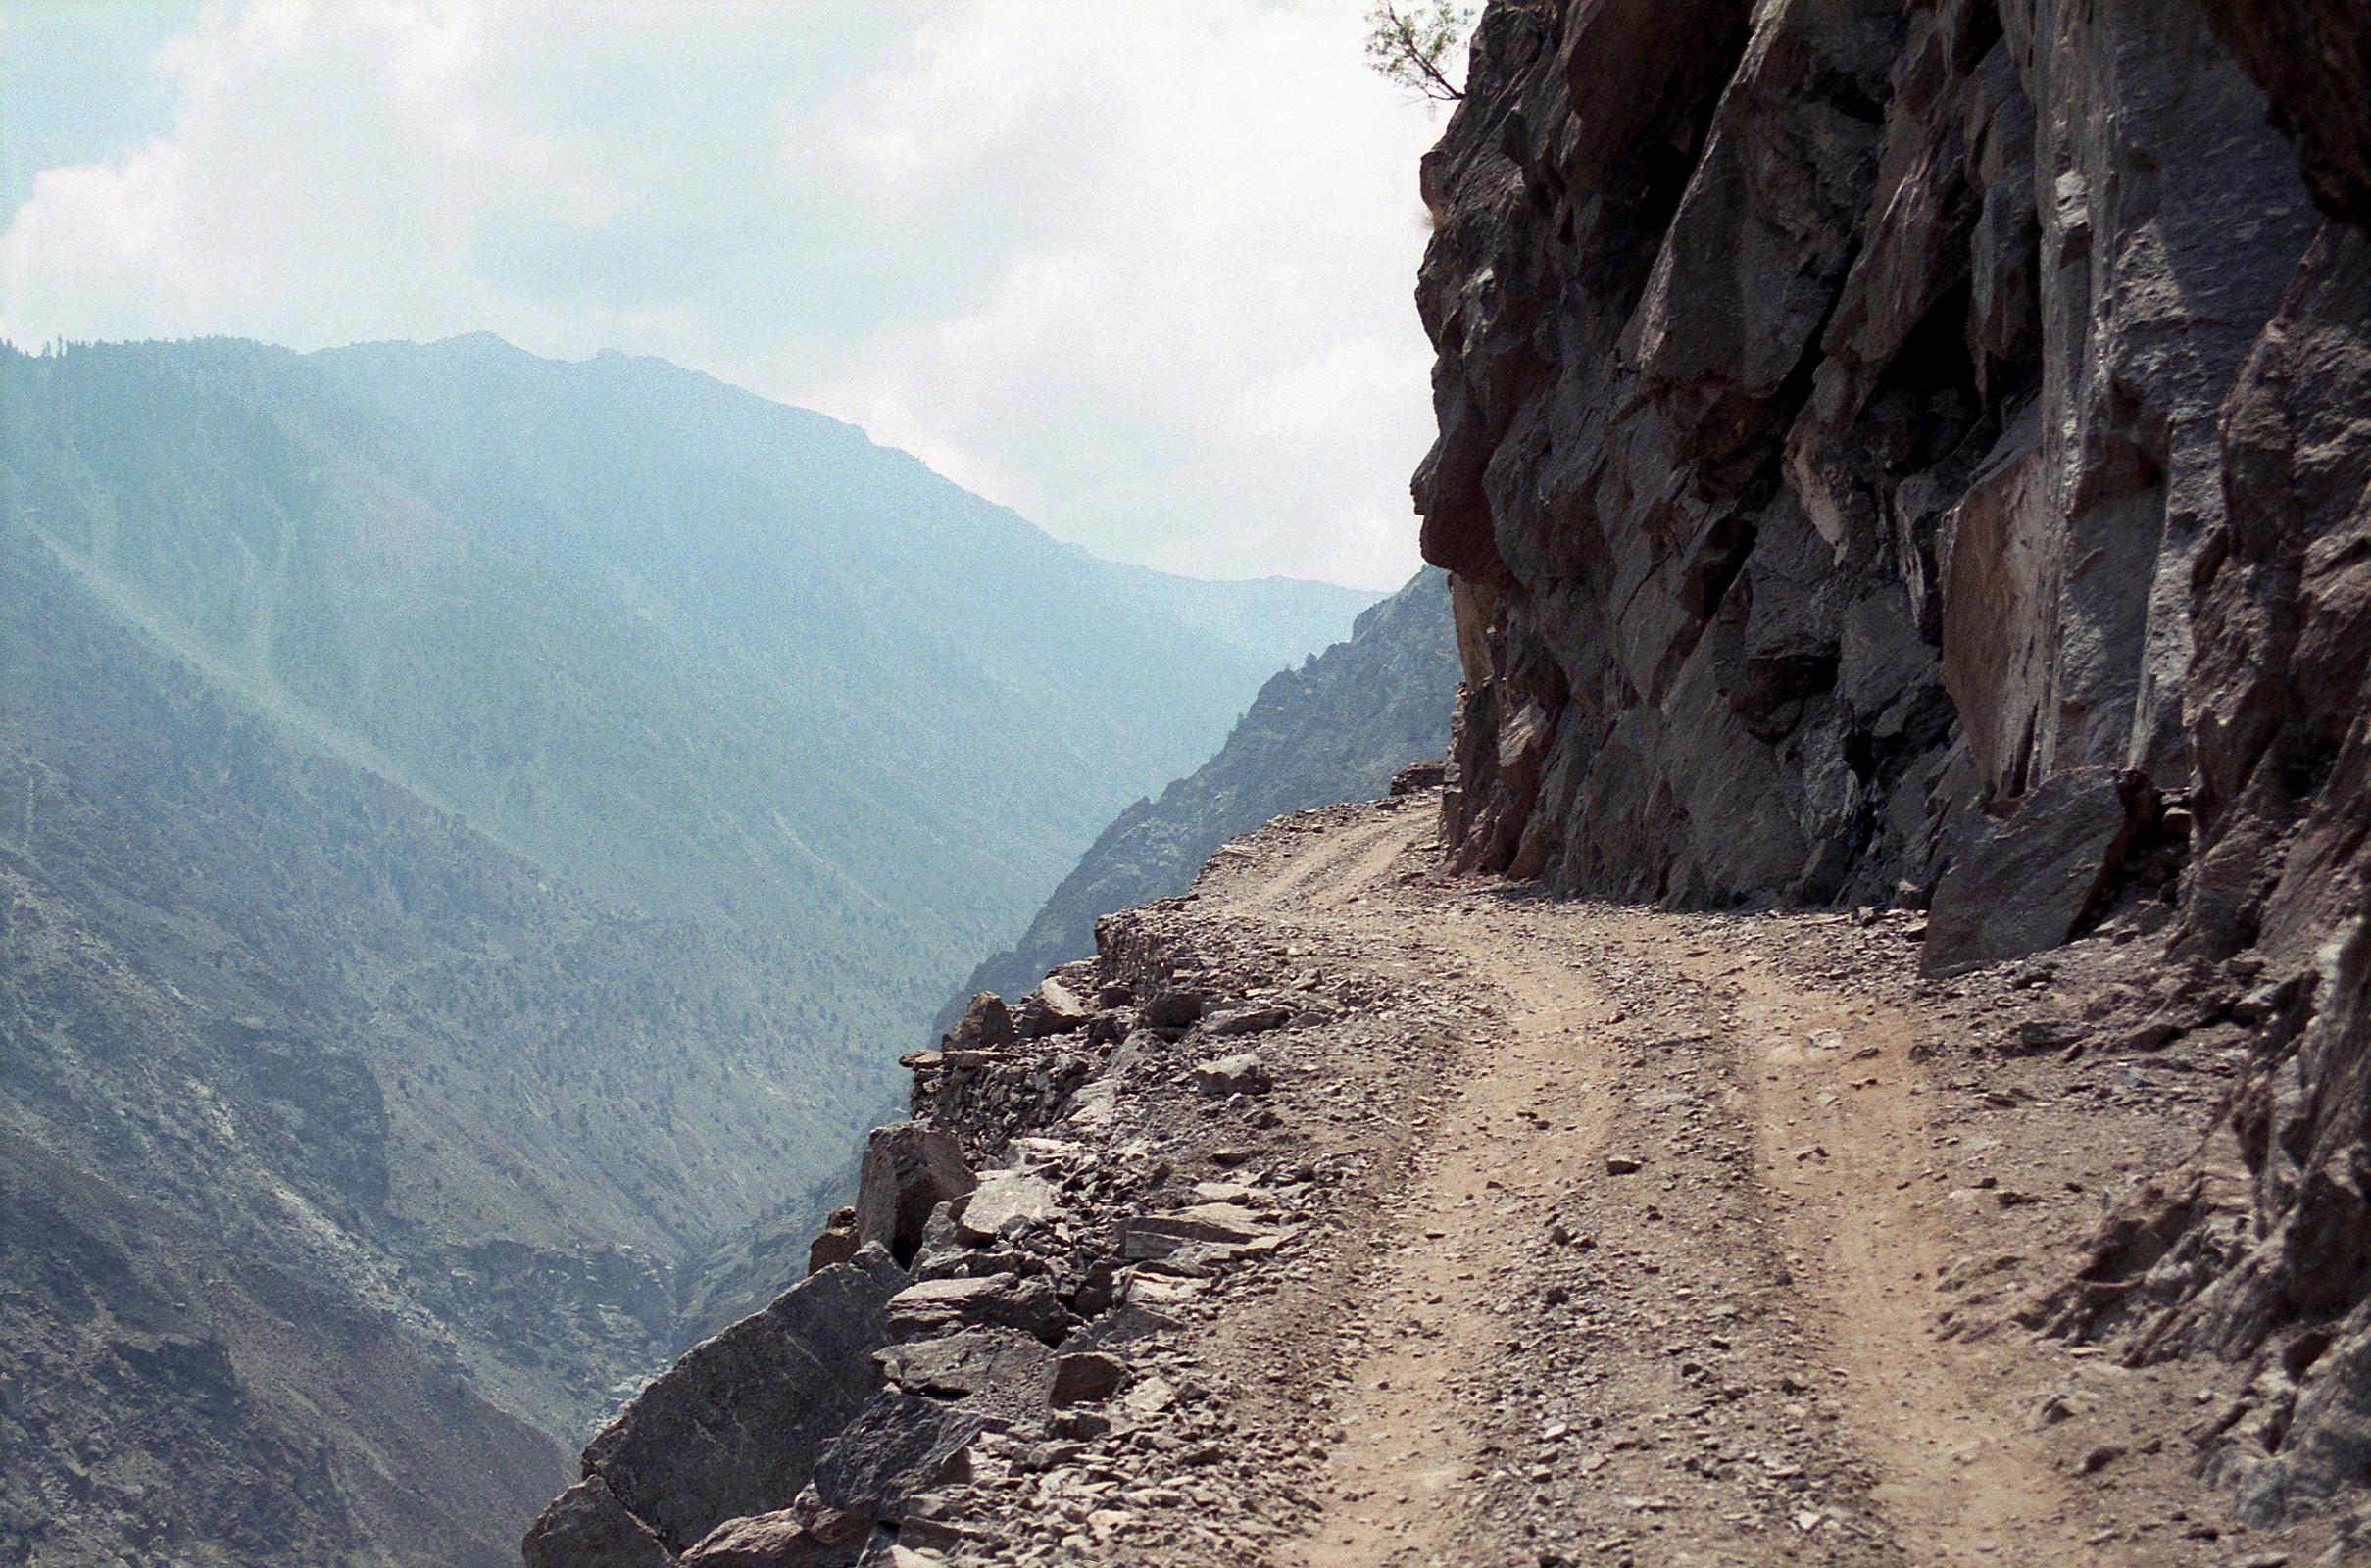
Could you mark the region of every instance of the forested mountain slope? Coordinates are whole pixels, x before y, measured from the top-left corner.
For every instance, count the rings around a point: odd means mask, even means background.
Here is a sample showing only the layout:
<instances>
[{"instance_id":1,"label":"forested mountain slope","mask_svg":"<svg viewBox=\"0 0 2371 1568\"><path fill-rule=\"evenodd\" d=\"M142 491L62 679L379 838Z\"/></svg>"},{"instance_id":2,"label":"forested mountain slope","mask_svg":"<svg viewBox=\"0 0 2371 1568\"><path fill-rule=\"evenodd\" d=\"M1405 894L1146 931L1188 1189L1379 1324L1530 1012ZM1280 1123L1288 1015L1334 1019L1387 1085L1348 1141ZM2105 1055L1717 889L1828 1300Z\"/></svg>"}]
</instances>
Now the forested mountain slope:
<instances>
[{"instance_id":1,"label":"forested mountain slope","mask_svg":"<svg viewBox=\"0 0 2371 1568\"><path fill-rule=\"evenodd\" d=\"M1102 915L1183 891L1220 844L1288 811L1380 796L1399 767L1444 754L1458 672L1445 573L1428 567L1389 599L1360 613L1350 640L1271 678L1216 755L1155 798L1138 802L1115 818L1054 892L1018 944L984 962L940 1015L943 1029L970 995L984 990L1017 998L1053 966L1093 953L1095 921Z\"/></svg>"},{"instance_id":2,"label":"forested mountain slope","mask_svg":"<svg viewBox=\"0 0 2371 1568\"><path fill-rule=\"evenodd\" d=\"M16 1217L0 1244L11 1402L0 1413L0 1555L74 1562L451 1562L504 1546L557 1473L559 1446L681 1344L685 1269L839 1165L944 990L1023 918L1111 810L1210 752L1264 674L1336 637L1366 596L1315 584L1202 584L1095 561L839 424L648 360L557 364L476 338L298 355L235 341L98 346L0 363L0 1147ZM238 1524L205 1497L257 1493Z\"/></svg>"}]
</instances>

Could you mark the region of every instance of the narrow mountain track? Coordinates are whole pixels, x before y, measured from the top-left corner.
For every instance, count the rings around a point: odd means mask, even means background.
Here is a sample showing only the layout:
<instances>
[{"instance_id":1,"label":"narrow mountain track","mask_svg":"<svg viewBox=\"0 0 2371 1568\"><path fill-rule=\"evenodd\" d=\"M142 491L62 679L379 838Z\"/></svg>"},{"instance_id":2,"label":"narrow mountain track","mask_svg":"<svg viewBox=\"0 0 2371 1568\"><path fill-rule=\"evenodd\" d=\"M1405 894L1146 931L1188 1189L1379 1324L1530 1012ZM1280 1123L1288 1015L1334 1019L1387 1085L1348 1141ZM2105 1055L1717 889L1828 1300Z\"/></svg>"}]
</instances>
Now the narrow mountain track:
<instances>
[{"instance_id":1,"label":"narrow mountain track","mask_svg":"<svg viewBox=\"0 0 2371 1568\"><path fill-rule=\"evenodd\" d=\"M1574 1033L1603 1017L1601 999L1531 962L1498 959L1488 969L1504 993L1524 999L1511 1011L1512 1038L1483 1055L1417 1158L1395 1234L1385 1242L1383 1266L1366 1282L1370 1315L1391 1325L1391 1337L1357 1359L1348 1377L1352 1399L1340 1415L1347 1439L1332 1454L1327 1505L1312 1526L1304 1561L1311 1566L1382 1563L1397 1553L1430 1554L1452 1544L1463 1520L1460 1499L1490 1445L1487 1423L1460 1400L1459 1384L1481 1358L1501 1359L1517 1348L1507 1325L1471 1284L1518 1267L1527 1238L1495 1195L1532 1190L1546 1172L1580 1168L1604 1151L1609 1120L1607 1100L1596 1073L1569 1049Z\"/></svg>"},{"instance_id":2,"label":"narrow mountain track","mask_svg":"<svg viewBox=\"0 0 2371 1568\"><path fill-rule=\"evenodd\" d=\"M1441 875L1427 812L1405 810L1304 835L1290 850L1214 863L1198 900L1244 940L1288 943L1371 968L1378 980L1467 998L1477 1022L1439 1044L1440 1092L1393 1140L1373 1219L1323 1282L1339 1294L1331 1315L1308 1289L1229 1308L1212 1335L1240 1346L1292 1339L1325 1366L1329 1434L1309 1511L1275 1559L1301 1568L1466 1563L2154 1563L2074 1480L2084 1461L2045 1436L2033 1413L2064 1380L2067 1352L2012 1330L1954 1344L1937 1332L1938 1289L1979 1240L1966 1203L1940 1198L1934 1150L1954 1103L1915 1058L1917 1042L1953 1025L1920 1010L1902 953L1884 985L1815 982L1784 959L1819 917L1683 915L1545 897Z\"/></svg>"},{"instance_id":3,"label":"narrow mountain track","mask_svg":"<svg viewBox=\"0 0 2371 1568\"><path fill-rule=\"evenodd\" d=\"M2217 1057L2028 1050L2032 1026L2138 974L2112 938L1938 986L1916 976L1916 915L1889 910L1680 912L1548 897L1532 886L1448 874L1430 796L1295 813L1228 844L1186 894L1107 920L1097 983L1189 1024L1118 1025L1073 1101L1047 1101L1044 1137L1021 1152L1058 1173L1071 1237L1100 1225L1116 1308L1077 1332L1125 1363L1124 1381L1101 1412L1056 1422L1059 1441L983 1434L970 1475L934 1500L931 1525L962 1565L1125 1564L1133 1568L1705 1568L2050 1565L2196 1568L2318 1559L2309 1530L2248 1531L2196 1464L2193 1435L2240 1396L2248 1374L2199 1357L2136 1368L2020 1326L2022 1309L2062 1279L2103 1209L2196 1142ZM1159 1242L1185 1225L1231 1239L1189 1254Z\"/></svg>"}]
</instances>

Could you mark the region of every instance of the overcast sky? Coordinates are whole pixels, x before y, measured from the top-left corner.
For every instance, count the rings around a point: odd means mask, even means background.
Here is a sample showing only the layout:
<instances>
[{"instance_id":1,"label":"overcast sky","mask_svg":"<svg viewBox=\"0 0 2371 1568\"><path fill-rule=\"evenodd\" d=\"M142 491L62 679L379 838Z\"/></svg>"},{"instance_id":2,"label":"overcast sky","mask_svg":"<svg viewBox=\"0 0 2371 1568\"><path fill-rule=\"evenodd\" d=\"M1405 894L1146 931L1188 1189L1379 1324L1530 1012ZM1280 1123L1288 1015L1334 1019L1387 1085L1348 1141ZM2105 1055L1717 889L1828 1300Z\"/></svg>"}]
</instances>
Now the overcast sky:
<instances>
[{"instance_id":1,"label":"overcast sky","mask_svg":"<svg viewBox=\"0 0 2371 1568\"><path fill-rule=\"evenodd\" d=\"M1410 299L1425 229L1414 171L1439 122L1363 67L1359 0L828 0L145 3L141 0L9 0L0 15L0 334L15 342L231 333L301 347L491 330L537 353L578 359L606 347L657 355L854 421L1054 532L1114 558L1218 577L1281 572L1391 587L1416 564L1405 480L1429 442L1428 353Z\"/></svg>"}]
</instances>

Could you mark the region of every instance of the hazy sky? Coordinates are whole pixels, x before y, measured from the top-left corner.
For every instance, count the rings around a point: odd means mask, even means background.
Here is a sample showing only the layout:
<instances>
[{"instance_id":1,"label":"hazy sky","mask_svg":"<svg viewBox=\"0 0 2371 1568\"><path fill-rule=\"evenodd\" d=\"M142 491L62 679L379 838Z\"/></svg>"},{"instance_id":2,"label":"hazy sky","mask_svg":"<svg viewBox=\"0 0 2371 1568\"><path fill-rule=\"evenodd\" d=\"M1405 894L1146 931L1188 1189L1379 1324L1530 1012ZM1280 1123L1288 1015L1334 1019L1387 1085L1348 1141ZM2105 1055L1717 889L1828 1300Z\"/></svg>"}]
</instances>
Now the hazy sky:
<instances>
[{"instance_id":1,"label":"hazy sky","mask_svg":"<svg viewBox=\"0 0 2371 1568\"><path fill-rule=\"evenodd\" d=\"M1286 572L1384 587L1415 566L1406 478L1430 440L1426 348L1410 298L1425 229L1414 171L1439 122L1362 66L1359 0L747 0L155 3L130 0L8 0L0 15L0 334L15 342L231 333L303 347L489 329L542 354L577 359L605 347L654 354L848 419L1062 536L1116 558L1215 576Z\"/></svg>"}]
</instances>

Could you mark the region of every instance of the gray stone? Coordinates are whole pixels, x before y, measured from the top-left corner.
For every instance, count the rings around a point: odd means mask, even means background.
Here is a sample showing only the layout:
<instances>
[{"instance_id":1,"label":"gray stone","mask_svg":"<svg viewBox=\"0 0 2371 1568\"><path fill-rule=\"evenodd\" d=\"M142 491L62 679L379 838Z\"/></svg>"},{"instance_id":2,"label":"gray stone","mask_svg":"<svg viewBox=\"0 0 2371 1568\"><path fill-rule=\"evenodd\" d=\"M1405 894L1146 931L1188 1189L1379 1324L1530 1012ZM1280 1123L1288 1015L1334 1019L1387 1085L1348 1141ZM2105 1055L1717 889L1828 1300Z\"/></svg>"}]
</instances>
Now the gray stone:
<instances>
[{"instance_id":1,"label":"gray stone","mask_svg":"<svg viewBox=\"0 0 2371 1568\"><path fill-rule=\"evenodd\" d=\"M934 1338L967 1329L1001 1326L1023 1330L1050 1344L1060 1341L1067 1326L1067 1316L1049 1283L1041 1277L1007 1273L928 1280L911 1285L886 1301L885 1312L890 1335L902 1342Z\"/></svg>"},{"instance_id":2,"label":"gray stone","mask_svg":"<svg viewBox=\"0 0 2371 1568\"><path fill-rule=\"evenodd\" d=\"M982 1174L976 1188L955 1207L955 1219L960 1232L968 1239L986 1240L1048 1220L1060 1212L1059 1197L1051 1181L1028 1171L1000 1170Z\"/></svg>"},{"instance_id":3,"label":"gray stone","mask_svg":"<svg viewBox=\"0 0 2371 1568\"><path fill-rule=\"evenodd\" d=\"M1224 1037L1265 1032L1284 1027L1294 1021L1295 1009L1284 1005L1266 1005L1262 1006L1226 1009L1212 1014L1203 1022L1208 1033Z\"/></svg>"},{"instance_id":4,"label":"gray stone","mask_svg":"<svg viewBox=\"0 0 2371 1568\"><path fill-rule=\"evenodd\" d=\"M980 992L973 996L957 1023L942 1042L944 1051L995 1051L1013 1044L1019 1037L1011 1014L1001 998L992 992Z\"/></svg>"},{"instance_id":5,"label":"gray stone","mask_svg":"<svg viewBox=\"0 0 2371 1568\"><path fill-rule=\"evenodd\" d=\"M885 1390L872 1397L831 1444L817 1464L815 1485L818 1497L829 1507L886 1522L900 1519L910 1498L966 1474L964 1449L981 1429L980 1419L959 1405Z\"/></svg>"},{"instance_id":6,"label":"gray stone","mask_svg":"<svg viewBox=\"0 0 2371 1568\"><path fill-rule=\"evenodd\" d=\"M2153 813L2153 800L2142 804L2146 781L2108 769L2081 769L2048 778L2001 818L1982 820L1963 837L1953 861L1935 891L1922 960L1929 975L1948 975L2061 945L2108 895L2138 816Z\"/></svg>"},{"instance_id":7,"label":"gray stone","mask_svg":"<svg viewBox=\"0 0 2371 1568\"><path fill-rule=\"evenodd\" d=\"M1203 1203L1171 1212L1131 1216L1124 1224L1119 1244L1122 1256L1137 1260L1166 1258L1189 1247L1241 1248L1275 1234L1249 1210L1231 1203Z\"/></svg>"},{"instance_id":8,"label":"gray stone","mask_svg":"<svg viewBox=\"0 0 2371 1568\"><path fill-rule=\"evenodd\" d=\"M676 1560L663 1541L621 1504L605 1480L595 1474L577 1482L545 1508L523 1539L522 1549L526 1568L667 1568Z\"/></svg>"},{"instance_id":9,"label":"gray stone","mask_svg":"<svg viewBox=\"0 0 2371 1568\"><path fill-rule=\"evenodd\" d=\"M2273 100L2273 112L2296 135L2302 171L2320 206L2361 229L2371 230L2371 32L2359 0L2201 0L2220 40L2235 53Z\"/></svg>"},{"instance_id":10,"label":"gray stone","mask_svg":"<svg viewBox=\"0 0 2371 1568\"><path fill-rule=\"evenodd\" d=\"M937 1339L898 1344L878 1352L884 1375L905 1391L948 1399L992 1395L1012 1391L1035 1391L1041 1398L1056 1375L1056 1358L1045 1343L1028 1332L1015 1328L994 1327L967 1330Z\"/></svg>"},{"instance_id":11,"label":"gray stone","mask_svg":"<svg viewBox=\"0 0 2371 1568\"><path fill-rule=\"evenodd\" d=\"M1259 1056L1251 1053L1241 1053L1198 1061L1192 1067L1195 1084L1204 1094L1224 1095L1236 1093L1264 1094L1273 1088L1272 1077Z\"/></svg>"},{"instance_id":12,"label":"gray stone","mask_svg":"<svg viewBox=\"0 0 2371 1568\"><path fill-rule=\"evenodd\" d=\"M1201 1019L1210 1002L1208 994L1200 990L1179 988L1160 992L1145 1003L1140 1010L1139 1021L1148 1028L1180 1029L1189 1027Z\"/></svg>"},{"instance_id":13,"label":"gray stone","mask_svg":"<svg viewBox=\"0 0 2371 1568\"><path fill-rule=\"evenodd\" d=\"M906 1278L879 1249L865 1249L855 1260L814 1273L767 1307L691 1349L596 1436L584 1451L588 1480L597 1479L671 1551L680 1552L727 1519L770 1511L804 1487L822 1448L880 1384L873 1356L891 1338L885 1306Z\"/></svg>"},{"instance_id":14,"label":"gray stone","mask_svg":"<svg viewBox=\"0 0 2371 1568\"><path fill-rule=\"evenodd\" d=\"M875 1129L869 1136L862 1162L855 1221L860 1241L884 1247L900 1264L910 1263L920 1246L924 1230L935 1205L964 1197L976 1184L957 1141L946 1133L912 1121Z\"/></svg>"},{"instance_id":15,"label":"gray stone","mask_svg":"<svg viewBox=\"0 0 2371 1568\"><path fill-rule=\"evenodd\" d=\"M1448 762L1438 759L1412 762L1394 774L1388 788L1389 797L1400 797L1422 793L1440 788L1447 782Z\"/></svg>"},{"instance_id":16,"label":"gray stone","mask_svg":"<svg viewBox=\"0 0 2371 1568\"><path fill-rule=\"evenodd\" d=\"M1080 1351L1062 1354L1055 1364L1051 1393L1051 1401L1057 1408L1103 1402L1117 1393L1127 1380L1127 1364L1114 1355L1098 1351Z\"/></svg>"},{"instance_id":17,"label":"gray stone","mask_svg":"<svg viewBox=\"0 0 2371 1568\"><path fill-rule=\"evenodd\" d=\"M682 1568L851 1568L858 1560L858 1546L818 1539L788 1509L724 1522L705 1537L679 1559Z\"/></svg>"},{"instance_id":18,"label":"gray stone","mask_svg":"<svg viewBox=\"0 0 2371 1568\"><path fill-rule=\"evenodd\" d=\"M833 1264L851 1261L863 1245L857 1229L854 1206L833 1210L822 1231L810 1246L807 1271L811 1274Z\"/></svg>"},{"instance_id":19,"label":"gray stone","mask_svg":"<svg viewBox=\"0 0 2371 1568\"><path fill-rule=\"evenodd\" d=\"M1021 1004L1017 1021L1018 1035L1025 1040L1073 1031L1085 1027L1092 1015L1092 1007L1056 977L1049 975Z\"/></svg>"}]
</instances>

